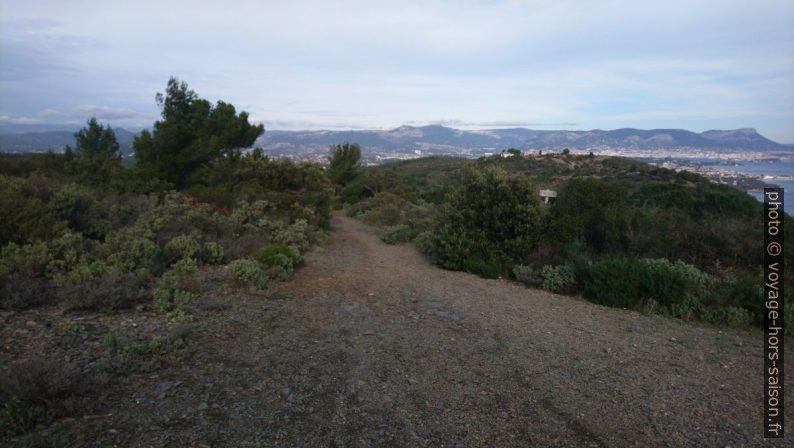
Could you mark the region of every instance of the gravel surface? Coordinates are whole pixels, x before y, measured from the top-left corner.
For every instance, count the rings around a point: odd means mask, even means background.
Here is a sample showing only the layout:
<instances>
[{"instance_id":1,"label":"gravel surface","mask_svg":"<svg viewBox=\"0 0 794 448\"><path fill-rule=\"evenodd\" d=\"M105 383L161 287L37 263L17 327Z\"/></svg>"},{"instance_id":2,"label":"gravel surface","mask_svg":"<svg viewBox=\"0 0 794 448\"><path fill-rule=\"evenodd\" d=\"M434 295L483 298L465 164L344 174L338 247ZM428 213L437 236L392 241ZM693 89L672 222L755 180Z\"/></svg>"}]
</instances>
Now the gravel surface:
<instances>
[{"instance_id":1,"label":"gravel surface","mask_svg":"<svg viewBox=\"0 0 794 448\"><path fill-rule=\"evenodd\" d=\"M75 446L184 446L207 447L303 446L307 447L454 446L578 447L787 446L762 439L762 331L730 330L598 306L582 300L531 289L507 280L486 280L465 273L445 271L429 265L411 246L388 246L378 240L376 231L352 219L336 215L332 222L332 243L310 255L307 266L297 271L294 279L259 294L240 292L210 297L196 320L191 343L200 348L192 358L150 374L131 375L128 382L115 386L109 417L64 422L18 442L31 443L39 438ZM787 397L790 404L792 365L787 362Z\"/></svg>"}]
</instances>

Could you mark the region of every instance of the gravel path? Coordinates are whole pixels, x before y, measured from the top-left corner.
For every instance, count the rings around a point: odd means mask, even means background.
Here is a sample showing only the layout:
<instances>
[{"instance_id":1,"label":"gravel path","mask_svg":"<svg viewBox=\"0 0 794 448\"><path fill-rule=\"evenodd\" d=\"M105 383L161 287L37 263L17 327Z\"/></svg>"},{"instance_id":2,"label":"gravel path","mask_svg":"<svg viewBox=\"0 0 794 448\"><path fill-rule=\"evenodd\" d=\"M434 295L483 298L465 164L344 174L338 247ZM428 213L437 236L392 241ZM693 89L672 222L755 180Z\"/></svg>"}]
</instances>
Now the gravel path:
<instances>
[{"instance_id":1,"label":"gravel path","mask_svg":"<svg viewBox=\"0 0 794 448\"><path fill-rule=\"evenodd\" d=\"M600 447L605 446L785 446L764 442L762 438L762 365L761 332L727 330L598 306L582 300L529 289L507 280L490 280L431 267L411 246L388 246L379 241L374 230L347 217L333 217L332 243L313 255L291 282L278 284L266 294L224 297L225 305L201 317L203 329L196 337L207 354L151 379L151 387L129 386L112 420L96 423L97 443L125 446L303 446L307 447L432 446ZM787 365L789 392L794 366Z\"/></svg>"}]
</instances>

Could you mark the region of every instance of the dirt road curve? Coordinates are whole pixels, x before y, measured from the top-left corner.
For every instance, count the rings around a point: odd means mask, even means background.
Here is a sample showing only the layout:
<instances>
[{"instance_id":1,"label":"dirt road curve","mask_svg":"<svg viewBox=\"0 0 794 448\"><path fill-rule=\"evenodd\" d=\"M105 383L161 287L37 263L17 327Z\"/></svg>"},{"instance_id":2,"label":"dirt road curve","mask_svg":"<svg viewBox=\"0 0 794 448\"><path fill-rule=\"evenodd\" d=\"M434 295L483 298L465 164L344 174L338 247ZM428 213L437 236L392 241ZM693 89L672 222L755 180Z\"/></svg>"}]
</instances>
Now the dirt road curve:
<instances>
[{"instance_id":1,"label":"dirt road curve","mask_svg":"<svg viewBox=\"0 0 794 448\"><path fill-rule=\"evenodd\" d=\"M721 331L712 327L597 306L584 301L529 289L507 280L484 280L468 274L441 270L429 265L412 247L383 245L371 228L343 216L333 218L332 243L312 256L291 282L279 284L265 295L233 298L226 309L212 313L199 337L207 355L170 374L180 385L158 399L155 391L130 391L135 400L116 416L128 415L133 428L123 443L132 446L303 446L307 447L452 446L568 446L572 447L631 446L782 446L761 439L762 350L760 332ZM787 382L790 386L794 366L789 364Z\"/></svg>"}]
</instances>

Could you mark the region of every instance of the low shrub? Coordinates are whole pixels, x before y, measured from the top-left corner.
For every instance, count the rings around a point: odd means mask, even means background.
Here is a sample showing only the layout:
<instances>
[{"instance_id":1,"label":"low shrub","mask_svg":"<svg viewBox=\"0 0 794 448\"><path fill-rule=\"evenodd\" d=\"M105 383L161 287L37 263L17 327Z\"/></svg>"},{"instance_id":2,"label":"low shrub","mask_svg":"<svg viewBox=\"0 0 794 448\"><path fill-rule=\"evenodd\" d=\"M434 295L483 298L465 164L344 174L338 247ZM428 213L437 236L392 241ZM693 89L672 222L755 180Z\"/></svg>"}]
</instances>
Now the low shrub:
<instances>
[{"instance_id":1,"label":"low shrub","mask_svg":"<svg viewBox=\"0 0 794 448\"><path fill-rule=\"evenodd\" d=\"M67 284L59 288L59 295L67 309L78 310L88 310L109 311L130 308L141 301L145 296L146 291L137 277L132 273L113 270L97 278L87 281Z\"/></svg>"},{"instance_id":2,"label":"low shrub","mask_svg":"<svg viewBox=\"0 0 794 448\"><path fill-rule=\"evenodd\" d=\"M745 309L728 305L727 307L709 307L704 309L701 314L701 318L706 321L714 324L731 326L732 327L744 327L749 325L753 322L753 317L751 313Z\"/></svg>"},{"instance_id":3,"label":"low shrub","mask_svg":"<svg viewBox=\"0 0 794 448\"><path fill-rule=\"evenodd\" d=\"M256 261L248 259L238 259L229 263L228 267L231 279L237 286L249 286L261 290L266 289L269 281L268 276Z\"/></svg>"},{"instance_id":4,"label":"low shrub","mask_svg":"<svg viewBox=\"0 0 794 448\"><path fill-rule=\"evenodd\" d=\"M0 380L0 436L11 436L20 435L31 430L38 424L50 425L58 419L70 416L77 416L89 413L93 408L93 401L89 399L93 389L93 385L79 367L73 364L66 365L45 360L37 359L12 366Z\"/></svg>"},{"instance_id":5,"label":"low shrub","mask_svg":"<svg viewBox=\"0 0 794 448\"><path fill-rule=\"evenodd\" d=\"M54 302L54 290L49 280L33 275L28 272L15 272L7 276L2 283L2 287L0 287L0 307L6 309L20 310L48 304Z\"/></svg>"},{"instance_id":6,"label":"low shrub","mask_svg":"<svg viewBox=\"0 0 794 448\"><path fill-rule=\"evenodd\" d=\"M546 265L541 269L540 276L542 278L541 287L547 291L563 293L566 292L571 292L576 283L575 273L573 268L569 265L560 265L556 266Z\"/></svg>"},{"instance_id":7,"label":"low shrub","mask_svg":"<svg viewBox=\"0 0 794 448\"><path fill-rule=\"evenodd\" d=\"M540 286L543 280L538 269L534 266L530 265L517 265L513 267L513 274L516 280L526 285L531 287L535 287Z\"/></svg>"},{"instance_id":8,"label":"low shrub","mask_svg":"<svg viewBox=\"0 0 794 448\"><path fill-rule=\"evenodd\" d=\"M295 248L284 245L267 245L256 252L253 259L269 267L282 266L280 267L292 266L299 263L301 259L299 251Z\"/></svg>"},{"instance_id":9,"label":"low shrub","mask_svg":"<svg viewBox=\"0 0 794 448\"><path fill-rule=\"evenodd\" d=\"M211 264L222 264L224 260L224 250L222 246L216 242L212 241L209 241L204 244L202 254L202 259Z\"/></svg>"},{"instance_id":10,"label":"low shrub","mask_svg":"<svg viewBox=\"0 0 794 448\"><path fill-rule=\"evenodd\" d=\"M383 229L380 237L382 241L388 244L396 244L408 241L413 237L413 232L410 226L402 224L399 225L389 226Z\"/></svg>"},{"instance_id":11,"label":"low shrub","mask_svg":"<svg viewBox=\"0 0 794 448\"><path fill-rule=\"evenodd\" d=\"M149 273L159 273L164 267L155 267L155 262L162 251L154 240L155 236L153 232L142 225L125 228L119 231L111 233L97 251L97 255L103 258L109 266L121 271L130 271L138 273L142 277Z\"/></svg>"},{"instance_id":12,"label":"low shrub","mask_svg":"<svg viewBox=\"0 0 794 448\"><path fill-rule=\"evenodd\" d=\"M196 258L201 249L201 246L194 235L179 235L166 242L165 249L170 258L176 260L184 258Z\"/></svg>"},{"instance_id":13,"label":"low shrub","mask_svg":"<svg viewBox=\"0 0 794 448\"><path fill-rule=\"evenodd\" d=\"M181 312L185 306L191 302L194 296L200 289L198 274L198 268L194 259L182 259L173 265L160 279L153 290L154 307L160 312Z\"/></svg>"},{"instance_id":14,"label":"low shrub","mask_svg":"<svg viewBox=\"0 0 794 448\"><path fill-rule=\"evenodd\" d=\"M310 246L311 230L306 220L298 219L283 230L276 232L273 238L274 242L282 245L293 246L304 252L308 250Z\"/></svg>"}]
</instances>

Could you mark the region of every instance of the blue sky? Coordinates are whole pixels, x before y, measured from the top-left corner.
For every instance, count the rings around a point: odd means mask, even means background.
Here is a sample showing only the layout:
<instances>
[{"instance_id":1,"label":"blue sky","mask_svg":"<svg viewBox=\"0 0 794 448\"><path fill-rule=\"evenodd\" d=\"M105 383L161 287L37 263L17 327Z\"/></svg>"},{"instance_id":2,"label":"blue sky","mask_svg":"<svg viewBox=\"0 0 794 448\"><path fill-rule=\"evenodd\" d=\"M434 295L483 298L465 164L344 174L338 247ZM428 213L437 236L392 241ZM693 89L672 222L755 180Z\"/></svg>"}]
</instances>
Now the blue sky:
<instances>
[{"instance_id":1,"label":"blue sky","mask_svg":"<svg viewBox=\"0 0 794 448\"><path fill-rule=\"evenodd\" d=\"M83 123L90 117L131 129L150 126L159 114L154 98L172 74L187 82L202 98L230 101L268 129L337 129L390 128L405 124L443 124L459 128L524 127L543 129L685 128L695 131L752 127L776 141L794 142L794 1L688 1L406 1L394 2L360 1L219 2L201 1L0 1L0 123Z\"/></svg>"}]
</instances>

